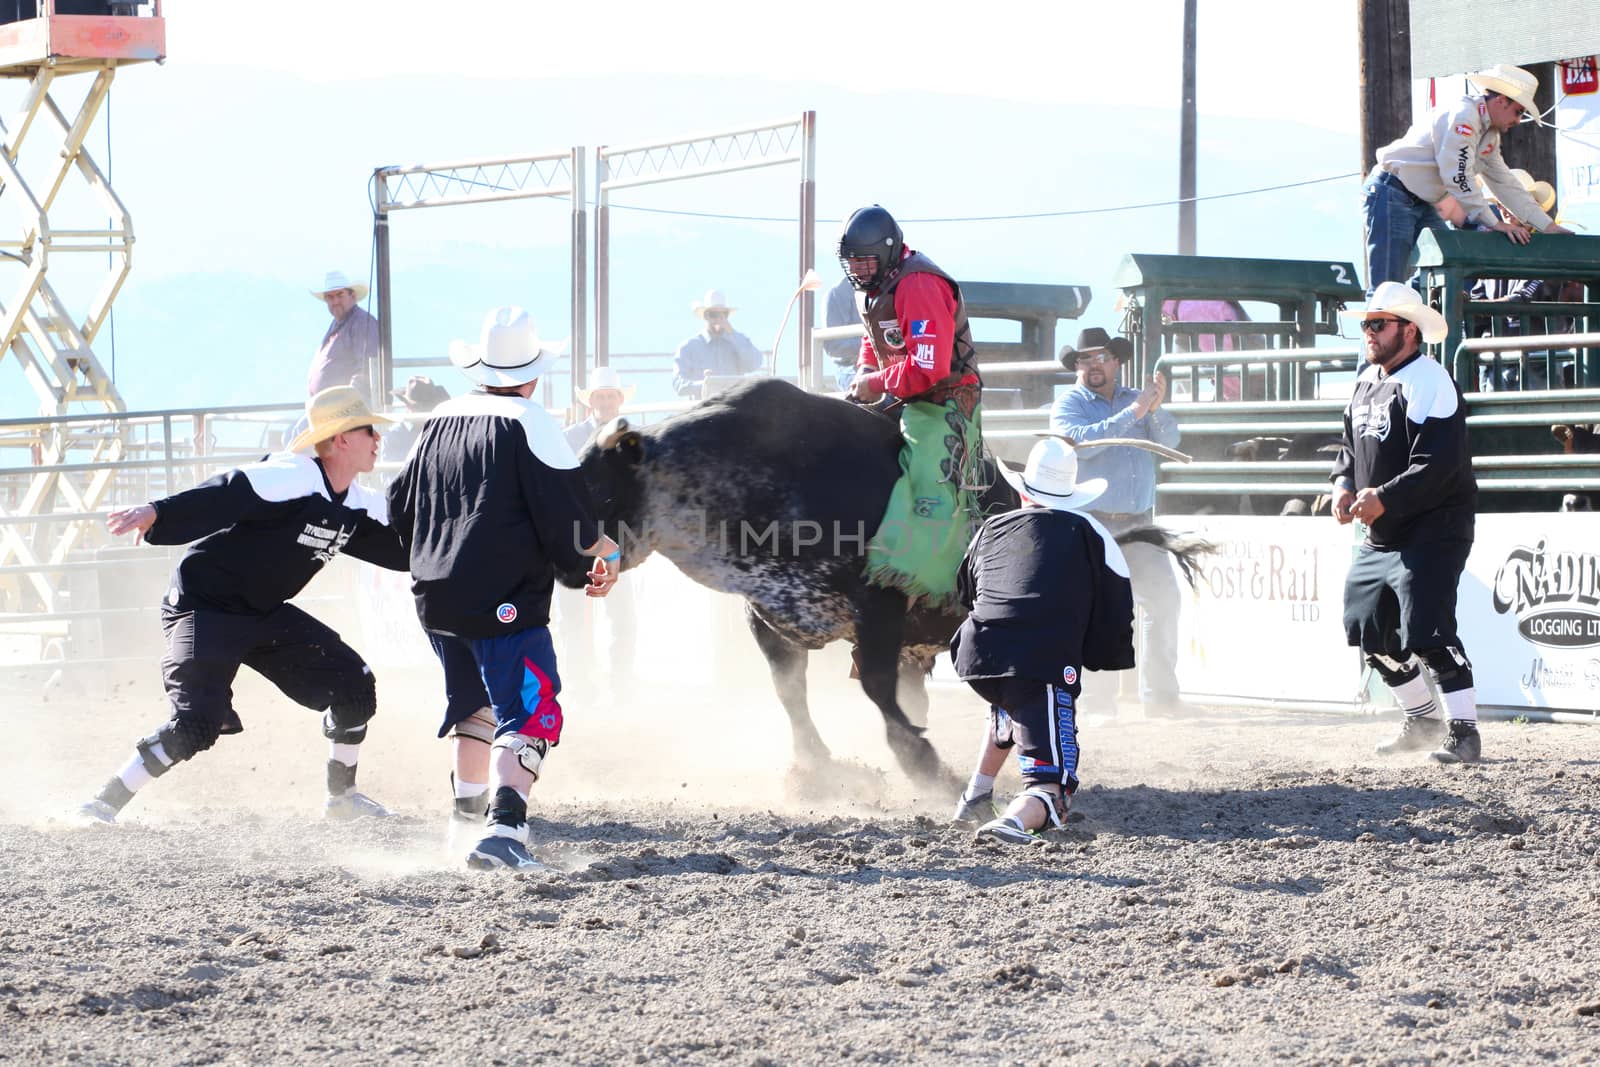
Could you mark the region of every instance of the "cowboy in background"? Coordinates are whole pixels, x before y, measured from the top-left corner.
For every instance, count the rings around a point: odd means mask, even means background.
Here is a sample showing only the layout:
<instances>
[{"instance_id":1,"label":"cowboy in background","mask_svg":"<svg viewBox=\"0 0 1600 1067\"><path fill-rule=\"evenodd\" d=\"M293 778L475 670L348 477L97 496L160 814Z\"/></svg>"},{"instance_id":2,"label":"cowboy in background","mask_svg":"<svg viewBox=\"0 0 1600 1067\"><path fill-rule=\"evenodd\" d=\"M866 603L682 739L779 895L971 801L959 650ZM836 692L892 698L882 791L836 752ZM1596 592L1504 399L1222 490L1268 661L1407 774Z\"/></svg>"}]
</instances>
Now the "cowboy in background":
<instances>
[{"instance_id":1,"label":"cowboy in background","mask_svg":"<svg viewBox=\"0 0 1600 1067\"><path fill-rule=\"evenodd\" d=\"M623 406L631 401L637 388L631 384L624 386L616 370L609 366L595 367L589 388L580 388L575 391L578 402L588 412L587 417L568 426L563 432L575 454L580 454L603 426L621 413Z\"/></svg>"},{"instance_id":2,"label":"cowboy in background","mask_svg":"<svg viewBox=\"0 0 1600 1067\"><path fill-rule=\"evenodd\" d=\"M1084 510L1107 489L1105 479L1080 480L1077 451L1065 441L1051 437L1035 444L1021 473L1000 462L1000 473L1019 491L1021 507L986 520L974 538L960 566L957 583L961 603L970 613L950 642L955 672L990 706L990 720L979 752L978 766L956 808L956 824L982 823L976 835L1018 845L1034 842L1041 828L1062 828L1078 781L1077 713L1084 670L1123 670L1135 664L1132 640L1133 603L1126 562L1112 535ZM1002 815L993 818L993 778L1014 746L1025 786Z\"/></svg>"},{"instance_id":3,"label":"cowboy in background","mask_svg":"<svg viewBox=\"0 0 1600 1067\"><path fill-rule=\"evenodd\" d=\"M106 526L114 536L132 532L155 546L193 543L176 566L160 612L168 648L160 666L172 711L171 719L135 744L131 758L77 814L83 821L113 822L137 791L244 726L233 706L232 684L241 666L249 666L298 704L322 713L323 734L330 742L324 815L336 819L388 815L383 807L355 789L358 753L377 708L374 678L369 666L327 626L288 602L332 559L342 552L392 570L405 571L408 559L396 530L389 525L385 499L356 482L357 475L373 470L381 443L377 425L391 421L371 411L356 389L346 385L323 390L307 402L308 428L281 451L170 497L109 513Z\"/></svg>"},{"instance_id":4,"label":"cowboy in background","mask_svg":"<svg viewBox=\"0 0 1600 1067\"><path fill-rule=\"evenodd\" d=\"M369 364L379 353L379 328L377 319L357 304L370 292L367 284L350 280L342 271L328 271L321 288L311 289L311 294L325 304L332 318L311 364L308 376L307 395L312 396L332 386L353 386L370 402Z\"/></svg>"},{"instance_id":5,"label":"cowboy in background","mask_svg":"<svg viewBox=\"0 0 1600 1067\"><path fill-rule=\"evenodd\" d=\"M450 393L426 376L411 376L403 388L390 391L390 395L410 413L415 415L429 413L441 403L450 399ZM402 463L420 432L424 419L413 418L400 421L383 440L382 460L387 463Z\"/></svg>"},{"instance_id":6,"label":"cowboy in background","mask_svg":"<svg viewBox=\"0 0 1600 1067\"><path fill-rule=\"evenodd\" d=\"M738 309L729 305L722 290L709 289L703 298L691 304L691 311L704 322L702 331L682 342L675 353L672 387L678 396L694 399L703 399L707 379L737 377L764 370L766 358L748 337L731 326L731 314Z\"/></svg>"},{"instance_id":7,"label":"cowboy in background","mask_svg":"<svg viewBox=\"0 0 1600 1067\"><path fill-rule=\"evenodd\" d=\"M532 398L540 376L557 361L556 349L541 341L528 314L518 307L499 307L487 313L478 344L452 344L450 360L477 388L436 408L387 494L396 529L408 549L417 614L442 663L449 702L439 735L455 739L455 811L487 812L482 836L466 857L473 869L543 867L528 851L527 803L532 786L562 734L561 680L548 620L556 568L578 571L590 563L588 595L604 597L616 585L622 550L600 532L576 458L554 420Z\"/></svg>"},{"instance_id":8,"label":"cowboy in background","mask_svg":"<svg viewBox=\"0 0 1600 1067\"><path fill-rule=\"evenodd\" d=\"M1514 177L1501 152L1501 136L1527 116L1542 124L1534 100L1538 79L1522 68L1500 64L1466 77L1481 92L1434 111L1413 125L1404 136L1379 150L1364 190L1368 297L1382 282L1407 280L1409 261L1423 228L1472 227L1502 231L1513 243L1528 244L1532 228L1545 233L1572 233L1554 221ZM1479 177L1512 212L1515 218L1498 218L1478 186Z\"/></svg>"}]
</instances>

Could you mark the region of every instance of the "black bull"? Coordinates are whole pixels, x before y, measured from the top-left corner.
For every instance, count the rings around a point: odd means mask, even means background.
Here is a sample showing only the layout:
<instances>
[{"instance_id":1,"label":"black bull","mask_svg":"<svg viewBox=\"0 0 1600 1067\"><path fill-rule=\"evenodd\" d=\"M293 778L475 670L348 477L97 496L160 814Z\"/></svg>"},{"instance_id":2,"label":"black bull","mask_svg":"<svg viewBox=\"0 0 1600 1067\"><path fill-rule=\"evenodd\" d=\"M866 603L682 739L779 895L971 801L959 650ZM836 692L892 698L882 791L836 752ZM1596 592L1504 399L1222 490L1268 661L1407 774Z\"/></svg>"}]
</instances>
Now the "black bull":
<instances>
[{"instance_id":1,"label":"black bull","mask_svg":"<svg viewBox=\"0 0 1600 1067\"><path fill-rule=\"evenodd\" d=\"M898 420L771 379L757 379L729 390L653 427L635 430L615 419L581 455L582 468L605 531L622 544L624 571L660 551L690 578L711 589L744 597L748 624L768 665L792 727L796 769L803 777L832 760L808 713L805 672L808 652L838 639L852 642L862 689L883 715L889 746L908 776L924 786L947 787L956 780L903 709L900 696L925 723L925 676L961 621L961 615L908 605L903 594L868 584L863 577L865 544L876 530L900 471ZM1157 527L1119 537L1149 543L1173 551L1187 572L1194 549ZM1017 499L1006 481L997 478L984 498L985 514L1017 507ZM582 574L566 574L563 583L580 586Z\"/></svg>"}]
</instances>

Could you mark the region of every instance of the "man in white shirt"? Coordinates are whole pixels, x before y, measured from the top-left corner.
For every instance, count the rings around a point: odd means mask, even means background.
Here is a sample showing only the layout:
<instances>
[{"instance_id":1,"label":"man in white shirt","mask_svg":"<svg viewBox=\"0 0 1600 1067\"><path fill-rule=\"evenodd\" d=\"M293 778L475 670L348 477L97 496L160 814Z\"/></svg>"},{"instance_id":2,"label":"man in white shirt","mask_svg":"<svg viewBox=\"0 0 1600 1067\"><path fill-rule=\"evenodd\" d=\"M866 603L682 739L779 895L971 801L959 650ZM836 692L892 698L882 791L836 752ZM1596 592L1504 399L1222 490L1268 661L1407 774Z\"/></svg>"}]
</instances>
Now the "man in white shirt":
<instances>
[{"instance_id":1,"label":"man in white shirt","mask_svg":"<svg viewBox=\"0 0 1600 1067\"><path fill-rule=\"evenodd\" d=\"M1365 230L1368 265L1367 295L1384 281L1407 281L1410 257L1423 228L1442 229L1446 224L1500 231L1515 243L1527 244L1533 229L1546 233L1571 233L1553 221L1515 177L1501 154L1501 135L1528 114L1540 121L1533 99L1538 80L1526 70L1501 64L1467 77L1480 92L1437 110L1411 127L1403 137L1380 150L1364 190ZM1478 183L1479 178L1517 218L1502 219L1489 204Z\"/></svg>"}]
</instances>

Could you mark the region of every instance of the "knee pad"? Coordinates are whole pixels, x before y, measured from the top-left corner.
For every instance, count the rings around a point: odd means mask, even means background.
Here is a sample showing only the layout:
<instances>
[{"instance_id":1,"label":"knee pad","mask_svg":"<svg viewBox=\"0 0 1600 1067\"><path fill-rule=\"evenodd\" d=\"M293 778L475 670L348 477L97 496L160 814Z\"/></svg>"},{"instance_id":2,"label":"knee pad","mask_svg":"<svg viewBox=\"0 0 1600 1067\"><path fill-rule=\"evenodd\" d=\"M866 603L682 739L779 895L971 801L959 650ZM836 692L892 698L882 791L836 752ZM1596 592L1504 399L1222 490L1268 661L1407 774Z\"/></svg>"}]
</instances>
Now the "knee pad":
<instances>
[{"instance_id":1,"label":"knee pad","mask_svg":"<svg viewBox=\"0 0 1600 1067\"><path fill-rule=\"evenodd\" d=\"M1386 684L1392 688L1407 683L1418 676L1420 669L1416 656L1412 656L1403 661L1378 653L1370 653L1365 656L1366 663L1376 671Z\"/></svg>"},{"instance_id":2,"label":"knee pad","mask_svg":"<svg viewBox=\"0 0 1600 1067\"><path fill-rule=\"evenodd\" d=\"M1016 743L1011 718L1005 710L997 706L991 706L990 717L991 741L995 747L1005 750L1011 749Z\"/></svg>"},{"instance_id":3,"label":"knee pad","mask_svg":"<svg viewBox=\"0 0 1600 1067\"><path fill-rule=\"evenodd\" d=\"M135 747L147 772L158 778L172 767L213 746L220 735L220 724L179 719L175 718L162 726L153 734L138 741Z\"/></svg>"},{"instance_id":4,"label":"knee pad","mask_svg":"<svg viewBox=\"0 0 1600 1067\"><path fill-rule=\"evenodd\" d=\"M520 765L532 774L534 781L538 780L542 762L549 749L549 743L542 738L534 738L519 734L508 734L495 739L492 745L492 753L497 755L500 750L508 750L515 754Z\"/></svg>"},{"instance_id":5,"label":"knee pad","mask_svg":"<svg viewBox=\"0 0 1600 1067\"><path fill-rule=\"evenodd\" d=\"M368 721L376 714L376 694L375 681L369 667L363 666L361 674L354 679L346 691L336 694L324 716L323 727L324 736L333 742L343 744L360 744L365 740Z\"/></svg>"},{"instance_id":6,"label":"knee pad","mask_svg":"<svg viewBox=\"0 0 1600 1067\"><path fill-rule=\"evenodd\" d=\"M1448 645L1443 647L1417 650L1416 655L1435 675L1442 693L1454 692L1470 688L1474 685L1470 662L1461 648L1454 645Z\"/></svg>"},{"instance_id":7,"label":"knee pad","mask_svg":"<svg viewBox=\"0 0 1600 1067\"><path fill-rule=\"evenodd\" d=\"M448 733L451 738L465 738L493 746L497 723L492 708L483 707L476 710L471 716L454 724Z\"/></svg>"}]
</instances>

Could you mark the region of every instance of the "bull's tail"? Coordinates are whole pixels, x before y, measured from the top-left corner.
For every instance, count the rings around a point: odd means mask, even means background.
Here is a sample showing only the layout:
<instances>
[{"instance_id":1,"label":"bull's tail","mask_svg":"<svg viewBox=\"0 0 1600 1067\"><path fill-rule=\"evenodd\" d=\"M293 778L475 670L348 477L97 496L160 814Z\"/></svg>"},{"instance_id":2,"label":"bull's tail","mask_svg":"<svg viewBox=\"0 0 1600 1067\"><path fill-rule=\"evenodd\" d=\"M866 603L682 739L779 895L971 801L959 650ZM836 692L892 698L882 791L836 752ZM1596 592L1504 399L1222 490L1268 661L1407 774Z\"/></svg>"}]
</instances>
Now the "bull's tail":
<instances>
[{"instance_id":1,"label":"bull's tail","mask_svg":"<svg viewBox=\"0 0 1600 1067\"><path fill-rule=\"evenodd\" d=\"M1151 545L1172 554L1186 582L1194 589L1197 585L1197 568L1201 558L1216 551L1217 545L1195 534L1173 531L1160 526L1151 525L1134 528L1116 536L1119 546L1137 542Z\"/></svg>"}]
</instances>

